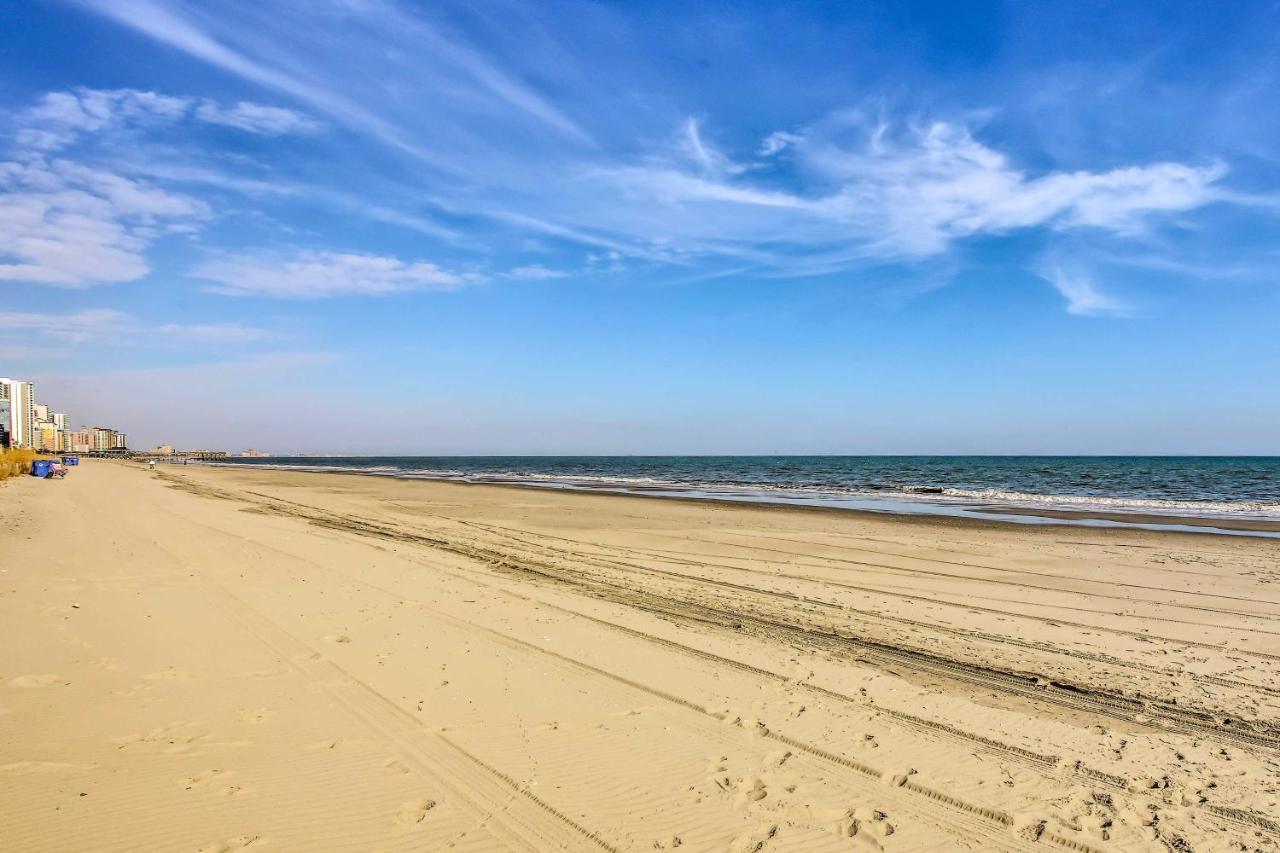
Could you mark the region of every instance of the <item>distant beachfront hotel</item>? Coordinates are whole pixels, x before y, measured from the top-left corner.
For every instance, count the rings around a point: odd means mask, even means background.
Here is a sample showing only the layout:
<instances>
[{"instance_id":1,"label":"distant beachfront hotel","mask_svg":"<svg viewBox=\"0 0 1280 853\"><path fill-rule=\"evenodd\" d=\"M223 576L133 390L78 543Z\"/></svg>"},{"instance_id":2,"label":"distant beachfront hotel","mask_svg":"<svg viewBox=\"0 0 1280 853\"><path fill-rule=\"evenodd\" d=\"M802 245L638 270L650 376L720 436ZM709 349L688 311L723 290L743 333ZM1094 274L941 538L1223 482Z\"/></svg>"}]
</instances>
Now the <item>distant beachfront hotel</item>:
<instances>
[{"instance_id":1,"label":"distant beachfront hotel","mask_svg":"<svg viewBox=\"0 0 1280 853\"><path fill-rule=\"evenodd\" d=\"M30 382L0 377L0 429L4 429L4 434L0 434L0 442L3 446L18 447L32 447L35 417L34 385Z\"/></svg>"},{"instance_id":2,"label":"distant beachfront hotel","mask_svg":"<svg viewBox=\"0 0 1280 853\"><path fill-rule=\"evenodd\" d=\"M127 436L110 428L94 427L71 430L69 414L50 411L49 406L36 402L33 382L0 377L0 448L28 448L49 453L70 452L119 451L127 449Z\"/></svg>"}]
</instances>

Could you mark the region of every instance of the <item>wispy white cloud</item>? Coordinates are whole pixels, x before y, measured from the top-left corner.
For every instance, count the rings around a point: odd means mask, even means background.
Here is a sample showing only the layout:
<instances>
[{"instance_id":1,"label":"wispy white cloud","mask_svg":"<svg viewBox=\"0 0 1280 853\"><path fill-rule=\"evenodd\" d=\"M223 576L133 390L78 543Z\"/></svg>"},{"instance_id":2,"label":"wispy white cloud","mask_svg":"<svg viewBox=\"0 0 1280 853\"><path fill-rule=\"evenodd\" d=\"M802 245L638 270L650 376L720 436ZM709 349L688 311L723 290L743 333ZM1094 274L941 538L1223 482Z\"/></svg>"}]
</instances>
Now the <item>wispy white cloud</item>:
<instances>
[{"instance_id":1,"label":"wispy white cloud","mask_svg":"<svg viewBox=\"0 0 1280 853\"><path fill-rule=\"evenodd\" d=\"M164 345L200 343L211 344L237 344L266 339L271 335L261 328L231 323L204 324L166 323L148 323L126 313L111 309L91 309L72 313L0 312L0 334L30 334L65 345L83 344L91 342L134 346L147 344Z\"/></svg>"},{"instance_id":2,"label":"wispy white cloud","mask_svg":"<svg viewBox=\"0 0 1280 853\"><path fill-rule=\"evenodd\" d=\"M101 336L106 332L112 333L129 320L127 316L115 310L101 309L64 314L50 314L23 312L0 312L0 332L34 332L63 343L82 343Z\"/></svg>"},{"instance_id":3,"label":"wispy white cloud","mask_svg":"<svg viewBox=\"0 0 1280 853\"><path fill-rule=\"evenodd\" d=\"M387 130L384 124L353 103L282 72L271 69L246 57L210 36L180 14L148 0L113 0L107 3L96 0L81 0L82 4L104 16L112 18L155 39L254 82L296 97L341 118L351 119L374 130ZM388 134L388 141L397 141L394 134Z\"/></svg>"},{"instance_id":4,"label":"wispy white cloud","mask_svg":"<svg viewBox=\"0 0 1280 853\"><path fill-rule=\"evenodd\" d=\"M252 133L271 136L299 133L313 132L322 128L319 123L291 109L241 101L230 107L224 107L210 100L204 100L194 109L194 116L199 120L207 123L228 126Z\"/></svg>"},{"instance_id":5,"label":"wispy white cloud","mask_svg":"<svg viewBox=\"0 0 1280 853\"><path fill-rule=\"evenodd\" d=\"M647 245L632 241L626 236L601 235L593 230L590 225L574 227L509 210L485 209L480 214L493 221L510 224L524 230L559 238L571 243L607 250L617 258L625 256L658 261L668 260L669 256L661 248L651 242Z\"/></svg>"},{"instance_id":6,"label":"wispy white cloud","mask_svg":"<svg viewBox=\"0 0 1280 853\"><path fill-rule=\"evenodd\" d=\"M275 179L268 179L216 169L196 162L176 161L163 154L149 150L126 157L114 157L109 160L110 167L128 176L192 188L197 187L212 190L224 190L248 197L263 196L291 197L314 195L312 188Z\"/></svg>"},{"instance_id":7,"label":"wispy white cloud","mask_svg":"<svg viewBox=\"0 0 1280 853\"><path fill-rule=\"evenodd\" d=\"M528 280L542 280L566 277L570 273L560 270L551 269L541 265L535 264L513 268L506 274L509 278Z\"/></svg>"},{"instance_id":8,"label":"wispy white cloud","mask_svg":"<svg viewBox=\"0 0 1280 853\"><path fill-rule=\"evenodd\" d=\"M20 112L17 117L16 139L20 146L39 151L54 151L70 145L82 135L129 127L145 129L189 120L231 127L254 134L273 136L319 130L321 125L303 114L287 108L242 101L230 106L223 106L212 100L132 89L103 90L76 86L72 90L47 92L34 106Z\"/></svg>"},{"instance_id":9,"label":"wispy white cloud","mask_svg":"<svg viewBox=\"0 0 1280 853\"><path fill-rule=\"evenodd\" d=\"M351 192L331 190L319 187L311 186L294 190L304 196L347 213L354 214L374 221L393 225L450 243L461 243L464 237L457 230L419 213L402 210L390 205L381 203Z\"/></svg>"},{"instance_id":10,"label":"wispy white cloud","mask_svg":"<svg viewBox=\"0 0 1280 853\"><path fill-rule=\"evenodd\" d=\"M1280 265L1280 252L1272 251L1241 253L1227 263L1214 263L1205 258L1181 258L1175 248L1168 248L1163 255L1153 251L1123 254L1107 252L1097 254L1098 260L1111 264L1159 273L1167 273L1183 278L1208 281L1225 280L1248 281L1275 281L1277 269Z\"/></svg>"},{"instance_id":11,"label":"wispy white cloud","mask_svg":"<svg viewBox=\"0 0 1280 853\"><path fill-rule=\"evenodd\" d=\"M117 174L65 160L36 158L26 162L0 162L0 279L73 287L133 280L149 273L144 251L162 234L189 231L211 215L205 202Z\"/></svg>"},{"instance_id":12,"label":"wispy white cloud","mask_svg":"<svg viewBox=\"0 0 1280 853\"><path fill-rule=\"evenodd\" d=\"M709 149L691 129L689 147L699 156L694 170L682 169L678 161L602 169L596 174L612 182L629 200L650 202L650 227L688 226L683 233L730 240L767 233L801 251L840 243L857 248L861 257L923 257L943 252L959 239L1038 227L1057 229L1095 228L1118 234L1138 234L1161 216L1190 210L1222 199L1215 185L1227 172L1222 164L1153 163L1099 172L1054 172L1033 176L1014 166L1005 154L978 141L966 127L944 122L894 129L881 125L863 128L856 143L848 143L850 127L822 125L784 138L794 170L780 186L776 172L761 174L750 164L727 170L718 164L733 162ZM776 135L769 136L761 149L764 156L778 155L785 147Z\"/></svg>"},{"instance_id":13,"label":"wispy white cloud","mask_svg":"<svg viewBox=\"0 0 1280 853\"><path fill-rule=\"evenodd\" d=\"M1100 290L1092 274L1084 270L1068 267L1057 261L1049 260L1042 264L1039 273L1041 277L1052 285L1066 300L1068 313L1087 316L1128 316L1133 313L1130 306Z\"/></svg>"},{"instance_id":14,"label":"wispy white cloud","mask_svg":"<svg viewBox=\"0 0 1280 853\"><path fill-rule=\"evenodd\" d=\"M365 20L375 24L376 31L386 34L394 33L397 37L428 48L427 54L443 67L444 73L437 76L462 78L502 103L571 139L583 143L594 144L589 134L559 107L462 39L458 34L445 32L421 16L406 13L394 2L369 3Z\"/></svg>"},{"instance_id":15,"label":"wispy white cloud","mask_svg":"<svg viewBox=\"0 0 1280 853\"><path fill-rule=\"evenodd\" d=\"M134 90L99 90L80 88L70 91L47 92L40 101L20 114L17 136L20 144L37 149L52 150L66 146L82 133L93 132L130 122L141 123L159 120L178 120L189 110L189 100L154 93Z\"/></svg>"},{"instance_id":16,"label":"wispy white cloud","mask_svg":"<svg viewBox=\"0 0 1280 853\"><path fill-rule=\"evenodd\" d=\"M465 242L462 234L428 216L374 200L381 198L381 194L364 194L331 188L323 185L281 179L269 173L264 177L212 167L201 162L174 160L172 152L150 153L154 156L112 157L110 165L126 174L191 189L196 187L212 190L221 190L251 198L266 197L295 200L376 222L389 224L453 244Z\"/></svg>"},{"instance_id":17,"label":"wispy white cloud","mask_svg":"<svg viewBox=\"0 0 1280 853\"><path fill-rule=\"evenodd\" d=\"M704 141L697 119L690 117L684 123L677 148L693 163L694 167L701 175L715 179L720 179L742 173L746 168L732 160L710 142Z\"/></svg>"},{"instance_id":18,"label":"wispy white cloud","mask_svg":"<svg viewBox=\"0 0 1280 853\"><path fill-rule=\"evenodd\" d=\"M302 188L250 176L231 174L200 164L194 152L178 163L155 157L146 133L189 121L232 126L251 133L270 136L313 131L320 125L295 111L243 101L226 108L210 100L130 89L102 90L81 87L44 94L32 107L10 114L11 161L0 162L0 278L72 288L135 280L151 272L146 252L164 234L194 233L213 217L213 206L191 192L208 188L248 195L297 195ZM219 330L191 329L192 335L223 333ZM94 157L112 140L111 155ZM91 136L95 145L69 147ZM165 187L184 184L183 193Z\"/></svg>"},{"instance_id":19,"label":"wispy white cloud","mask_svg":"<svg viewBox=\"0 0 1280 853\"><path fill-rule=\"evenodd\" d=\"M241 256L223 258L203 263L191 271L192 276L212 282L211 292L234 296L260 295L281 298L307 299L350 294L377 295L420 290L454 290L483 280L479 275L447 271L433 263L419 261L410 263L396 258L354 253L314 252L291 257Z\"/></svg>"},{"instance_id":20,"label":"wispy white cloud","mask_svg":"<svg viewBox=\"0 0 1280 853\"><path fill-rule=\"evenodd\" d=\"M785 131L775 131L768 135L762 142L757 153L763 157L769 157L781 152L791 145L803 140L801 136Z\"/></svg>"},{"instance_id":21,"label":"wispy white cloud","mask_svg":"<svg viewBox=\"0 0 1280 853\"><path fill-rule=\"evenodd\" d=\"M237 344L264 340L274 337L273 333L265 329L236 323L163 323L153 326L139 323L136 327L139 334L149 334L152 329L159 334L178 340L208 344Z\"/></svg>"},{"instance_id":22,"label":"wispy white cloud","mask_svg":"<svg viewBox=\"0 0 1280 853\"><path fill-rule=\"evenodd\" d=\"M204 201L211 194L298 200L393 225L453 243L459 242L460 234L427 216L329 186L283 180L254 161L197 145L175 146L155 142L151 134L168 131L185 121L225 125L262 136L313 132L320 124L292 110L242 101L230 106L190 95L166 95L132 89L102 90L81 87L44 94L30 107L8 114L11 162L0 161L0 278L71 287L134 280L150 272L146 252L164 233L194 233L214 217L215 206L225 209L225 201Z\"/></svg>"},{"instance_id":23,"label":"wispy white cloud","mask_svg":"<svg viewBox=\"0 0 1280 853\"><path fill-rule=\"evenodd\" d=\"M837 195L824 201L837 214L866 232L873 249L919 256L943 250L955 239L1042 226L1058 229L1091 227L1122 234L1139 233L1159 216L1191 210L1217 200L1214 184L1226 174L1223 164L1196 166L1177 163L1157 163L1097 172L1053 172L1033 177L1013 166L1006 155L976 140L965 127L936 122L926 128L913 129L904 140L894 142L878 132L862 150L847 151L821 141L812 153L813 160L842 185Z\"/></svg>"},{"instance_id":24,"label":"wispy white cloud","mask_svg":"<svg viewBox=\"0 0 1280 853\"><path fill-rule=\"evenodd\" d=\"M418 17L403 13L392 3L371 3L347 11L363 13L339 17L317 14L306 20L329 45L322 60L309 50L294 54L299 21L252 4L233 9L218 7L227 13L213 17L207 10L180 3L163 4L145 0L77 0L80 4L152 38L249 81L293 97L351 129L359 130L444 172L458 173L461 163L423 144L403 125L403 104L380 112L381 84L370 86L362 75L351 75L351 69L372 62L395 65L403 80L435 81L433 108L430 114L439 135L441 120L460 109L473 117L493 108L493 99L582 142L590 141L586 133L541 97L456 38L447 38ZM446 114L444 109L460 99L462 103Z\"/></svg>"}]
</instances>

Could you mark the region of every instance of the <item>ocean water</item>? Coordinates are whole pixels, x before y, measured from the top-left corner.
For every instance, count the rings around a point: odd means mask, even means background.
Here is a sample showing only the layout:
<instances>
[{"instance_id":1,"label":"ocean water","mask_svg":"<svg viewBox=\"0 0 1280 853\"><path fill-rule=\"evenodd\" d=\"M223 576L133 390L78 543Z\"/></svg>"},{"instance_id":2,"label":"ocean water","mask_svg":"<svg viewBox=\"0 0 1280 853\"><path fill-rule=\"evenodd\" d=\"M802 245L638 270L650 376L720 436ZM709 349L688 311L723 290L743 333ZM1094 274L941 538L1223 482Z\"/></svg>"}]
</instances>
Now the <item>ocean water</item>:
<instances>
[{"instance_id":1,"label":"ocean water","mask_svg":"<svg viewBox=\"0 0 1280 853\"><path fill-rule=\"evenodd\" d=\"M517 483L544 487L820 505L895 512L1017 515L1019 510L1045 510L1280 521L1280 457L851 456L666 456L494 457L402 456L398 457L279 457L228 460L239 465L355 472L391 476L477 482Z\"/></svg>"}]
</instances>

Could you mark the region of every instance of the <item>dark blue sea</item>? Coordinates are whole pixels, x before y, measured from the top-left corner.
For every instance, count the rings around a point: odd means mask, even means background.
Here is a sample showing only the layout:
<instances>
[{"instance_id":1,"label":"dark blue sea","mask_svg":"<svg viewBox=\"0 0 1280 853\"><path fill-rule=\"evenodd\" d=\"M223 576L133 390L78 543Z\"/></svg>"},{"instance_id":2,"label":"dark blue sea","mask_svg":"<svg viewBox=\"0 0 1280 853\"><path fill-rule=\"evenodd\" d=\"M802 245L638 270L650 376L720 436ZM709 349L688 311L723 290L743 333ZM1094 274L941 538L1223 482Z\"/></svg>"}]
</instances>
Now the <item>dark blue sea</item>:
<instances>
[{"instance_id":1,"label":"dark blue sea","mask_svg":"<svg viewBox=\"0 0 1280 853\"><path fill-rule=\"evenodd\" d=\"M233 464L365 473L397 477L522 484L556 488L836 506L892 512L973 513L997 514L1002 510L1055 510L1112 515L1118 513L1280 521L1280 457L850 456L493 456L308 457L232 458Z\"/></svg>"}]
</instances>

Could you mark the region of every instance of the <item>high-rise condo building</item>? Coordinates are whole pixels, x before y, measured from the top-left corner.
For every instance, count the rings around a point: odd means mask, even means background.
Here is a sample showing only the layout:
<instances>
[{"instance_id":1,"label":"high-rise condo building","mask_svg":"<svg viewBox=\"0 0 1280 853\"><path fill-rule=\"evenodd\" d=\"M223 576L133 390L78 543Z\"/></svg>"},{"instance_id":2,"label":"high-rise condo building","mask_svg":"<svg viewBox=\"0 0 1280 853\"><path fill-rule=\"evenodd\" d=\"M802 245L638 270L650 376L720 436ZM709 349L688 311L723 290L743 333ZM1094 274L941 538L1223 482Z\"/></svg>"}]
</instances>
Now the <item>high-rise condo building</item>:
<instances>
[{"instance_id":1,"label":"high-rise condo building","mask_svg":"<svg viewBox=\"0 0 1280 853\"><path fill-rule=\"evenodd\" d=\"M36 432L34 444L35 448L42 451L51 453L59 451L58 435L58 431L52 423L46 422L41 424L39 428Z\"/></svg>"},{"instance_id":2,"label":"high-rise condo building","mask_svg":"<svg viewBox=\"0 0 1280 853\"><path fill-rule=\"evenodd\" d=\"M70 433L70 448L71 452L80 453L86 453L92 450L90 438L90 434L87 429L81 429Z\"/></svg>"},{"instance_id":3,"label":"high-rise condo building","mask_svg":"<svg viewBox=\"0 0 1280 853\"><path fill-rule=\"evenodd\" d=\"M109 428L97 427L91 427L88 431L88 442L90 451L127 450L127 434L117 432Z\"/></svg>"},{"instance_id":4,"label":"high-rise condo building","mask_svg":"<svg viewBox=\"0 0 1280 853\"><path fill-rule=\"evenodd\" d=\"M112 450L114 443L114 431L107 428L95 427L89 428L89 443L91 451L101 451Z\"/></svg>"},{"instance_id":5,"label":"high-rise condo building","mask_svg":"<svg viewBox=\"0 0 1280 853\"><path fill-rule=\"evenodd\" d=\"M35 416L34 385L30 382L0 377L0 408L5 414L5 425L9 438L10 445L16 447L31 447L35 445L34 428Z\"/></svg>"}]
</instances>

